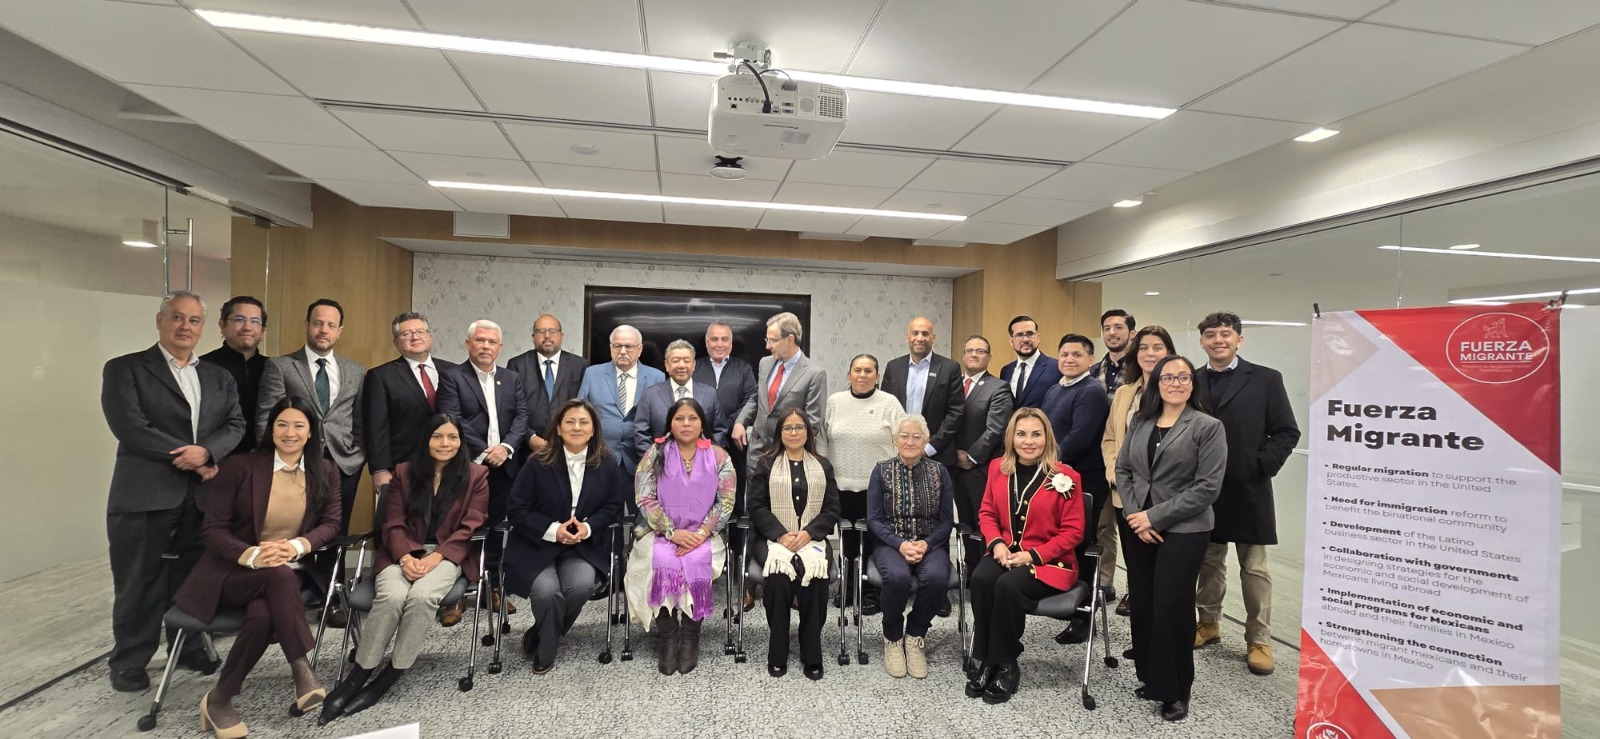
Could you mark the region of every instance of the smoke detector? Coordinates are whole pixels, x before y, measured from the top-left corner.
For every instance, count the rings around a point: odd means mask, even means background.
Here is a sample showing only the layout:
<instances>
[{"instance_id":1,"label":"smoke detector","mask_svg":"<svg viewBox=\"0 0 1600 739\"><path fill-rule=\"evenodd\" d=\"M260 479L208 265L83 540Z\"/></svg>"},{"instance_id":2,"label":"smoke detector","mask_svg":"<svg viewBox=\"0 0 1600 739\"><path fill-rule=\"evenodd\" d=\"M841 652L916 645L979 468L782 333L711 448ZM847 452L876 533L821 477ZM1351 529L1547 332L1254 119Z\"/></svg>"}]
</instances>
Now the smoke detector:
<instances>
[{"instance_id":1,"label":"smoke detector","mask_svg":"<svg viewBox=\"0 0 1600 739\"><path fill-rule=\"evenodd\" d=\"M747 174L741 163L742 157L738 156L728 157L717 155L710 171L712 176L722 180L735 181L745 179Z\"/></svg>"}]
</instances>

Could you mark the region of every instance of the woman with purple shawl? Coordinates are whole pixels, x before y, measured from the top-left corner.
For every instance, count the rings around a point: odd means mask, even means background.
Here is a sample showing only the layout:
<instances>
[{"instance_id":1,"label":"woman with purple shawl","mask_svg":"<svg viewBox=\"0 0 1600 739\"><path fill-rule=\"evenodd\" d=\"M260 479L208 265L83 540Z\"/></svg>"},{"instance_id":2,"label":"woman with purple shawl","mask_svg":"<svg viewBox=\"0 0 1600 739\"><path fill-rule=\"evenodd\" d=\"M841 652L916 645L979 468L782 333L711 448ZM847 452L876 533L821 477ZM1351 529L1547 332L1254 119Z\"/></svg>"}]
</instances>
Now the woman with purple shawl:
<instances>
[{"instance_id":1,"label":"woman with purple shawl","mask_svg":"<svg viewBox=\"0 0 1600 739\"><path fill-rule=\"evenodd\" d=\"M733 512L736 486L735 469L728 454L704 436L709 428L703 408L690 396L677 401L668 408L669 433L649 446L636 471L636 496L640 514L634 534L636 540L627 569L625 585L630 613L648 631L659 625L659 671L664 675L689 673L697 666L702 620L713 612L714 582L723 569L725 545L719 534L726 526Z\"/></svg>"}]
</instances>

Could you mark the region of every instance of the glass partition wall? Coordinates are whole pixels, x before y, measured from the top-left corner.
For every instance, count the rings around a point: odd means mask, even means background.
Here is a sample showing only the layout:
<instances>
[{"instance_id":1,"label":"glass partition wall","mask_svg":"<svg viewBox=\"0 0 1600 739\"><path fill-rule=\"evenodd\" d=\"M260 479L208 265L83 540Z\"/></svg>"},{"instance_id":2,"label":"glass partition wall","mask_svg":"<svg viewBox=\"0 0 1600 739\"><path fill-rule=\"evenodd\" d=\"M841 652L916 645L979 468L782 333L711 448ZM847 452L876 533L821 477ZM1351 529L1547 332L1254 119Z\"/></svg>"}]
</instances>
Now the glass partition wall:
<instances>
[{"instance_id":1,"label":"glass partition wall","mask_svg":"<svg viewBox=\"0 0 1600 739\"><path fill-rule=\"evenodd\" d=\"M1427 306L1470 300L1485 302L1540 299L1571 290L1562 318L1562 401L1564 509L1561 601L1564 720L1570 735L1600 737L1600 621L1600 590L1591 585L1600 568L1600 446L1599 395L1593 381L1600 356L1600 264L1482 256L1484 252L1600 258L1600 175L1566 180L1253 246L1119 273L1103 279L1103 307L1128 309L1142 325L1158 323L1169 328L1181 353L1204 363L1195 324L1206 314L1222 309L1238 313L1246 322L1241 356L1281 370L1303 429L1307 415L1312 303L1325 311ZM1273 633L1284 647L1298 648L1305 525L1305 439L1274 482L1280 543L1268 554L1274 580ZM1225 615L1243 621L1236 574L1231 575ZM1423 247L1439 252L1399 251L1385 246Z\"/></svg>"}]
</instances>

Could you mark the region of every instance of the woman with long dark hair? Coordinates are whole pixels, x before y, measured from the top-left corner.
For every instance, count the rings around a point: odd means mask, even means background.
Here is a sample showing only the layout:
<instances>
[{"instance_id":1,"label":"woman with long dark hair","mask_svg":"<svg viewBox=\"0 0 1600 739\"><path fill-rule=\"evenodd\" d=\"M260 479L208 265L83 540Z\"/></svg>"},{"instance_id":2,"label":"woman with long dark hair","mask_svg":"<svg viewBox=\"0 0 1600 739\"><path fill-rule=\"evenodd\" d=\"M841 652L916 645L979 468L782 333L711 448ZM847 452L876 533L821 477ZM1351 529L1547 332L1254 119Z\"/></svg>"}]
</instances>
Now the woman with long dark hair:
<instances>
[{"instance_id":1,"label":"woman with long dark hair","mask_svg":"<svg viewBox=\"0 0 1600 739\"><path fill-rule=\"evenodd\" d=\"M256 452L229 457L201 494L205 513L202 535L205 552L174 597L175 606L202 622L211 622L220 609L244 609L243 624L224 663L216 686L200 700L201 725L223 739L245 737L249 729L232 705L245 679L273 640L278 642L290 666L297 698L289 706L296 715L318 706L326 694L306 656L315 646L302 602L299 564L304 557L338 536L341 528L338 473L332 462L324 459L319 413L308 399L287 396L271 408L266 423L267 434Z\"/></svg>"},{"instance_id":2,"label":"woman with long dark hair","mask_svg":"<svg viewBox=\"0 0 1600 739\"><path fill-rule=\"evenodd\" d=\"M1193 392L1194 366L1182 356L1171 355L1158 362L1148 375L1140 405L1117 458L1116 479L1124 506L1119 522L1129 582L1133 652L1138 679L1144 684L1134 692L1138 697L1160 703L1160 715L1169 722L1186 719L1194 674L1192 641L1196 622L1196 587L1214 523L1211 505L1218 497L1229 453L1221 422L1206 414L1200 398Z\"/></svg>"},{"instance_id":3,"label":"woman with long dark hair","mask_svg":"<svg viewBox=\"0 0 1600 739\"><path fill-rule=\"evenodd\" d=\"M1112 400L1109 417L1102 437L1101 448L1111 489L1111 505L1115 512L1115 520L1121 520L1123 504L1116 485L1116 463L1125 435L1141 405L1148 376L1158 362L1164 357L1178 353L1167 329L1158 325L1148 325L1139 329L1130 342L1133 361L1124 361L1122 367L1122 384L1118 387ZM1102 540L1098 543L1107 549L1101 563L1101 586L1110 586L1115 572L1117 550L1109 547L1110 542ZM1115 610L1120 616L1130 615L1129 595L1125 591ZM1129 538L1119 536L1124 551L1130 543Z\"/></svg>"},{"instance_id":4,"label":"woman with long dark hair","mask_svg":"<svg viewBox=\"0 0 1600 739\"><path fill-rule=\"evenodd\" d=\"M462 444L460 419L442 412L431 417L411 459L398 465L382 501L380 523L381 537L374 562L375 595L371 611L364 620L352 670L326 699L319 723L361 711L379 702L416 660L441 601L462 575L476 582L480 552L473 549L471 538L488 520L488 468L470 462ZM393 647L388 663L379 670L392 639Z\"/></svg>"}]
</instances>

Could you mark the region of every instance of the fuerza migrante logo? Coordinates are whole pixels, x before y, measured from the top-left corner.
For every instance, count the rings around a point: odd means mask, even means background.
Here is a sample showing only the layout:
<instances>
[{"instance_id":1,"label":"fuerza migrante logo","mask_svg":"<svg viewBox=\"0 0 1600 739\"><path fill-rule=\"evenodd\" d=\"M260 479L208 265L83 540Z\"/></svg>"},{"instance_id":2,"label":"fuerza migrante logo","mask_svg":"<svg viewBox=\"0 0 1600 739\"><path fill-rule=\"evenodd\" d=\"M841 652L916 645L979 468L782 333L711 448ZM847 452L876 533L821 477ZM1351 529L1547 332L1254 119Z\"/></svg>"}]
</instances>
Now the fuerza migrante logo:
<instances>
[{"instance_id":1,"label":"fuerza migrante logo","mask_svg":"<svg viewBox=\"0 0 1600 739\"><path fill-rule=\"evenodd\" d=\"M1491 384L1505 384L1517 382L1532 375L1542 367L1550 355L1551 341L1543 327L1530 318L1515 313L1493 312L1474 316L1457 325L1446 339L1445 351L1452 367L1463 376L1476 382Z\"/></svg>"}]
</instances>

